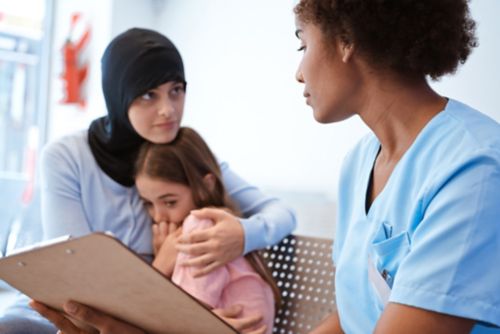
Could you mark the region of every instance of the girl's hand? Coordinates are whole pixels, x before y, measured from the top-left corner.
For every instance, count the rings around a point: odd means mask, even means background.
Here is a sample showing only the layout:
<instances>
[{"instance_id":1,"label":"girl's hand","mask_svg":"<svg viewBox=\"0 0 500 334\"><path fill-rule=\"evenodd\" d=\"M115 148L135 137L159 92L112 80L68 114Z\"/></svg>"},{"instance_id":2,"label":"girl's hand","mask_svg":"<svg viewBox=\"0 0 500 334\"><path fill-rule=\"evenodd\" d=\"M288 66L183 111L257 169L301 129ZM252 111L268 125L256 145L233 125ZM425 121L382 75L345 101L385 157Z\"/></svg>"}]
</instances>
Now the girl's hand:
<instances>
[{"instance_id":1,"label":"girl's hand","mask_svg":"<svg viewBox=\"0 0 500 334\"><path fill-rule=\"evenodd\" d=\"M153 224L153 244L155 255L153 266L168 277L171 277L175 265L177 254L176 245L182 232L182 228L173 223L160 222L159 224Z\"/></svg>"},{"instance_id":2,"label":"girl's hand","mask_svg":"<svg viewBox=\"0 0 500 334\"><path fill-rule=\"evenodd\" d=\"M198 277L206 274L224 265L242 255L244 248L244 231L238 217L222 209L216 208L206 208L190 212L199 219L209 219L214 222L214 226L203 230L194 231L187 235L181 236L176 247L178 251L194 256L193 258L183 263L182 265L200 267L195 273L193 277Z\"/></svg>"},{"instance_id":3,"label":"girl's hand","mask_svg":"<svg viewBox=\"0 0 500 334\"><path fill-rule=\"evenodd\" d=\"M177 229L177 225L173 223L161 222L160 223L152 225L153 241L153 245L154 255L156 256L158 253L163 244L169 235L172 235Z\"/></svg>"},{"instance_id":4,"label":"girl's hand","mask_svg":"<svg viewBox=\"0 0 500 334\"><path fill-rule=\"evenodd\" d=\"M63 314L35 301L31 301L30 306L44 317L54 324L58 328L60 329L58 333L63 334L93 334L97 333L104 334L112 334L116 333L127 334L146 334L146 332L127 323L123 322L96 310L81 304L74 302L68 302L64 304L64 310L75 319L81 322L89 327L89 330L83 330L77 327L67 318Z\"/></svg>"}]
</instances>

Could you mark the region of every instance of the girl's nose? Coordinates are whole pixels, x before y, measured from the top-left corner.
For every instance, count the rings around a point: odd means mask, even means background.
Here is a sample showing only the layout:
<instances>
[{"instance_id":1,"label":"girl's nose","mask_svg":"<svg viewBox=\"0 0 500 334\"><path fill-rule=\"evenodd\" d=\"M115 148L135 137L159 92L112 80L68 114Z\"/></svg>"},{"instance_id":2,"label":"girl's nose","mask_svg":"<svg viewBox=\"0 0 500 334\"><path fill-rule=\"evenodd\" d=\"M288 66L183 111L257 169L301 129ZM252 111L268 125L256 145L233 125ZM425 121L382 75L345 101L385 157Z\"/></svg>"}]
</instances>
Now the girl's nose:
<instances>
[{"instance_id":1,"label":"girl's nose","mask_svg":"<svg viewBox=\"0 0 500 334\"><path fill-rule=\"evenodd\" d=\"M170 221L168 219L168 213L163 210L155 208L154 215L154 217L153 218L156 223L159 223L163 221L166 222Z\"/></svg>"}]
</instances>

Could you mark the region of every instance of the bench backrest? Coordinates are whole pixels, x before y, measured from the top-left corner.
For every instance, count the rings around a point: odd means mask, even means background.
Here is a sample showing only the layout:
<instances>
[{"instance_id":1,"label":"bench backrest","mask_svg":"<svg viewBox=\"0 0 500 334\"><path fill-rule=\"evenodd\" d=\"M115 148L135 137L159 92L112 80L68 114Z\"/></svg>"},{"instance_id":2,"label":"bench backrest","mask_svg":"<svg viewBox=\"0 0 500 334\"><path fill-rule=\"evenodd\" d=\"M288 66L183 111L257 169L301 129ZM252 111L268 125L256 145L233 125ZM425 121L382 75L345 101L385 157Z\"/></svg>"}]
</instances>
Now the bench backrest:
<instances>
[{"instance_id":1,"label":"bench backrest","mask_svg":"<svg viewBox=\"0 0 500 334\"><path fill-rule=\"evenodd\" d=\"M278 244L260 252L261 253L281 292L282 299L280 309L276 315L273 333L286 334L294 334L307 333L320 323L323 318L335 309L334 280L334 269L332 259L332 247L333 243L331 239L318 238L295 235L289 235Z\"/></svg>"}]
</instances>

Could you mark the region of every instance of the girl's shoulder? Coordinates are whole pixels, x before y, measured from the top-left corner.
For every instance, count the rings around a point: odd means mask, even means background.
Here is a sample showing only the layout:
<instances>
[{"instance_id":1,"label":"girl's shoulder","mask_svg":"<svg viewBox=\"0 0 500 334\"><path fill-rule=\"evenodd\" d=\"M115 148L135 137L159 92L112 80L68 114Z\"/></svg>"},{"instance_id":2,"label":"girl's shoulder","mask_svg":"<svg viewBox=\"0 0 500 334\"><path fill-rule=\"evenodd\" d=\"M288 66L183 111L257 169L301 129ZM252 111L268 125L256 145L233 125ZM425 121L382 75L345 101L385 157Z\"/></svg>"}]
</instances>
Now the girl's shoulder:
<instances>
[{"instance_id":1,"label":"girl's shoulder","mask_svg":"<svg viewBox=\"0 0 500 334\"><path fill-rule=\"evenodd\" d=\"M189 214L185 219L182 226L184 235L186 233L187 233L191 232L195 230L200 230L208 228L213 226L214 224L213 220L207 219L201 219L197 217L192 214Z\"/></svg>"}]
</instances>

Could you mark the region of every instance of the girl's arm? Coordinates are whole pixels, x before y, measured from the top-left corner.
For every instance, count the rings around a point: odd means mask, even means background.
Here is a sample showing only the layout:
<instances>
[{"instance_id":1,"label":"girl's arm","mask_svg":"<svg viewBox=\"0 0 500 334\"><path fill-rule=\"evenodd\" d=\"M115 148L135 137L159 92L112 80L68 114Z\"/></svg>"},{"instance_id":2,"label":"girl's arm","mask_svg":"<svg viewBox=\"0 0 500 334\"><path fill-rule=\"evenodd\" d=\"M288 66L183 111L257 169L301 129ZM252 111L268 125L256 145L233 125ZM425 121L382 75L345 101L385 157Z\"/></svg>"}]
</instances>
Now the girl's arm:
<instances>
[{"instance_id":1,"label":"girl's arm","mask_svg":"<svg viewBox=\"0 0 500 334\"><path fill-rule=\"evenodd\" d=\"M167 277L171 277L176 263L177 251L175 247L178 238L182 232L182 228L178 228L176 224L172 223L161 222L157 224L153 224L152 228L153 234L153 247L155 256L152 265Z\"/></svg>"}]
</instances>

